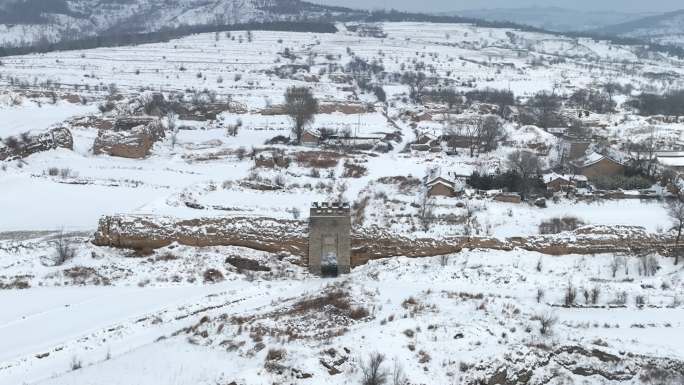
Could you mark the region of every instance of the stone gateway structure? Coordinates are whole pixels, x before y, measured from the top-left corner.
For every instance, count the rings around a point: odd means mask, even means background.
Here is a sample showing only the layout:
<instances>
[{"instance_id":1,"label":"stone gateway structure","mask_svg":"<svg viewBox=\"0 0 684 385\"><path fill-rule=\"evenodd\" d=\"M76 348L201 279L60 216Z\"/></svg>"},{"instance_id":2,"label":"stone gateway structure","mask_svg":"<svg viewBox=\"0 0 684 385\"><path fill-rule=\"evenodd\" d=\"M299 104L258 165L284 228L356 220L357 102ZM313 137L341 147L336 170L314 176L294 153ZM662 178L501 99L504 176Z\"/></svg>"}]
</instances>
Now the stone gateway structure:
<instances>
[{"instance_id":1,"label":"stone gateway structure","mask_svg":"<svg viewBox=\"0 0 684 385\"><path fill-rule=\"evenodd\" d=\"M311 273L326 276L335 276L339 274L346 274L350 273L351 257L351 217L349 204L331 203L318 203L314 202L310 210L309 225L309 241L308 264Z\"/></svg>"}]
</instances>

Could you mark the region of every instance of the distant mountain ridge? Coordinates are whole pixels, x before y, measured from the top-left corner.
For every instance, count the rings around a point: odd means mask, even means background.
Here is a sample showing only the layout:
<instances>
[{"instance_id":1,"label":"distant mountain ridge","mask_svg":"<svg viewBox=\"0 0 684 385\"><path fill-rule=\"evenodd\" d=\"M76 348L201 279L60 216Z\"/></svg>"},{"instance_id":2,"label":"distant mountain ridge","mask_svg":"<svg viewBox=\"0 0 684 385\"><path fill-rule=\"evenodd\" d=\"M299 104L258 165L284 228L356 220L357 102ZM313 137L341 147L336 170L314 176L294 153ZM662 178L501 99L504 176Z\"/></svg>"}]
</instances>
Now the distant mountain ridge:
<instances>
[{"instance_id":1,"label":"distant mountain ridge","mask_svg":"<svg viewBox=\"0 0 684 385\"><path fill-rule=\"evenodd\" d=\"M660 44L676 44L684 47L684 9L680 10L643 18L601 28L596 29L594 32L610 36L615 36L635 38L656 42Z\"/></svg>"},{"instance_id":2,"label":"distant mountain ridge","mask_svg":"<svg viewBox=\"0 0 684 385\"><path fill-rule=\"evenodd\" d=\"M638 19L651 14L643 13L635 13L596 11L588 12L556 7L526 7L524 8L510 8L480 9L460 11L451 13L459 16L477 18L492 21L505 21L532 26L558 32L575 32L592 30L602 27Z\"/></svg>"}]
</instances>

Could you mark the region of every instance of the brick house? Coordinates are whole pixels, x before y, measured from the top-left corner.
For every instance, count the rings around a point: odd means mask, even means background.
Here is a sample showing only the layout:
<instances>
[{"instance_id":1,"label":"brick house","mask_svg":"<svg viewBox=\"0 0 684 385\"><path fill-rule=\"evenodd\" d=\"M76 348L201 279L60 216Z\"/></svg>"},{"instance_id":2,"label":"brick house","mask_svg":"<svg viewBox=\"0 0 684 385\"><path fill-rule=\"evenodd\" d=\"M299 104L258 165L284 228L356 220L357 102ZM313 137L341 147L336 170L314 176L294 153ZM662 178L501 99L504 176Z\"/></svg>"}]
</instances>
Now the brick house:
<instances>
[{"instance_id":1,"label":"brick house","mask_svg":"<svg viewBox=\"0 0 684 385\"><path fill-rule=\"evenodd\" d=\"M575 170L576 174L581 174L588 178L599 177L610 177L624 174L625 170L625 166L618 161L606 156L594 152L583 158L571 163Z\"/></svg>"},{"instance_id":2,"label":"brick house","mask_svg":"<svg viewBox=\"0 0 684 385\"><path fill-rule=\"evenodd\" d=\"M321 137L320 133L316 130L307 129L302 133L301 142L302 144L307 145L317 145L321 141Z\"/></svg>"},{"instance_id":3,"label":"brick house","mask_svg":"<svg viewBox=\"0 0 684 385\"><path fill-rule=\"evenodd\" d=\"M564 191L569 189L580 188L586 187L588 181L587 177L583 175L565 174L550 173L543 175L543 179L548 191L555 192Z\"/></svg>"},{"instance_id":4,"label":"brick house","mask_svg":"<svg viewBox=\"0 0 684 385\"><path fill-rule=\"evenodd\" d=\"M457 177L454 173L448 172L443 172L438 170L430 176L426 178L425 183L427 190L427 195L430 197L438 196L451 197L457 197L463 194L465 184L464 181Z\"/></svg>"}]
</instances>

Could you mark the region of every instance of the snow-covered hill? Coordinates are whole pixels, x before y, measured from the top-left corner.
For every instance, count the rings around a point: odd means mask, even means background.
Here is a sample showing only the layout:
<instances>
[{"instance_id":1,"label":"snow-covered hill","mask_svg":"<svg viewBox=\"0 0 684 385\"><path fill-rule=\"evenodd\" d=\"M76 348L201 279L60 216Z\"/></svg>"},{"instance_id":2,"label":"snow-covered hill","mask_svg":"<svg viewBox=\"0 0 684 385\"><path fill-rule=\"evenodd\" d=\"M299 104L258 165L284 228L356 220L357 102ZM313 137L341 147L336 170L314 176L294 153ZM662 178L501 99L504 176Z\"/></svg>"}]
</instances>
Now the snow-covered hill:
<instances>
[{"instance_id":1,"label":"snow-covered hill","mask_svg":"<svg viewBox=\"0 0 684 385\"><path fill-rule=\"evenodd\" d=\"M294 0L130 0L126 1L106 0L61 0L50 4L28 0L6 5L4 9L0 9L0 45L23 45L37 42L54 41L100 35L114 35L124 33L142 33L183 26L218 24L222 25L289 20L298 20L304 18L310 18L341 10Z\"/></svg>"}]
</instances>

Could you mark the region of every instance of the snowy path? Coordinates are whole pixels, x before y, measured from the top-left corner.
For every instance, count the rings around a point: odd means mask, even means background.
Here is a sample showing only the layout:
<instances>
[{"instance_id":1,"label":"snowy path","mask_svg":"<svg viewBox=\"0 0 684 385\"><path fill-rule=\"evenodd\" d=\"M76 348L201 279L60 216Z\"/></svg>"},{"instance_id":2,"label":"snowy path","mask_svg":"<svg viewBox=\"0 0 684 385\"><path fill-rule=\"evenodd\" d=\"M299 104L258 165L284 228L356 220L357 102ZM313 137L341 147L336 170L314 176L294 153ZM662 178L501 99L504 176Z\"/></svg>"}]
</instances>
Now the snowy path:
<instances>
[{"instance_id":1,"label":"snowy path","mask_svg":"<svg viewBox=\"0 0 684 385\"><path fill-rule=\"evenodd\" d=\"M310 287L312 283L302 284L271 284L265 289L261 283L246 287L244 282L228 282L210 286L170 287L166 288L110 287L32 289L20 292L8 291L0 294L0 308L7 309L0 314L0 385L33 382L61 375L70 370L70 361L76 356L85 366L106 360L109 355L116 356L124 354L153 343L159 339L196 322L202 315L225 311L230 308L245 310L270 305L274 295L280 292L285 296L295 296Z\"/></svg>"}]
</instances>

